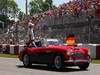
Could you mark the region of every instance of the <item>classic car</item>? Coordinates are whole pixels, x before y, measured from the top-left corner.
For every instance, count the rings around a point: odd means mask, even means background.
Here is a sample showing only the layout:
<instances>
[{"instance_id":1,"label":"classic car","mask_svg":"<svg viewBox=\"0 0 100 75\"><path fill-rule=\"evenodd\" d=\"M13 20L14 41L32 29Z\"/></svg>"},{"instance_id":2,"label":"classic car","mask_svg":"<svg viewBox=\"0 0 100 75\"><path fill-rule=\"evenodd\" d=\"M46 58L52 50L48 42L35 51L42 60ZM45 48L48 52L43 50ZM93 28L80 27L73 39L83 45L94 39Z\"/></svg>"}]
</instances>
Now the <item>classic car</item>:
<instances>
[{"instance_id":1,"label":"classic car","mask_svg":"<svg viewBox=\"0 0 100 75\"><path fill-rule=\"evenodd\" d=\"M19 57L20 61L22 61L25 67L29 67L30 66L34 63L35 64L47 64L49 68L54 68L58 70L61 70L68 66L78 66L79 68L84 70L88 68L90 63L91 58L90 57L89 52L87 48L80 48L76 45L63 45L62 42L57 39L48 39L44 41L42 41L42 45L38 47L34 46L30 45L32 46L27 46L20 52ZM35 42L34 44L36 45Z\"/></svg>"}]
</instances>

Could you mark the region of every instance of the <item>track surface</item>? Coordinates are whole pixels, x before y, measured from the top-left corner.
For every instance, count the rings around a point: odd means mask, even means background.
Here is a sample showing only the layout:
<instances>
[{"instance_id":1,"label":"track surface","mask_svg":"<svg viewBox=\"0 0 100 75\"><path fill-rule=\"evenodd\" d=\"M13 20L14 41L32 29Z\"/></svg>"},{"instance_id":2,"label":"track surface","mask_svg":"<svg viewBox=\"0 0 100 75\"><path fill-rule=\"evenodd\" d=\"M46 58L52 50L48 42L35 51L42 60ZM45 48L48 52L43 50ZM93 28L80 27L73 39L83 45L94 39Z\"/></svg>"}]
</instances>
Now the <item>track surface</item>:
<instances>
[{"instance_id":1,"label":"track surface","mask_svg":"<svg viewBox=\"0 0 100 75\"><path fill-rule=\"evenodd\" d=\"M18 59L19 58L0 58L0 75L100 75L100 65L94 64L90 64L89 68L86 70L81 70L77 67L69 67L64 70L65 71L59 71L61 72L53 70L49 70L46 66L40 65L33 65L32 67L28 68L23 67L22 61L21 63Z\"/></svg>"}]
</instances>

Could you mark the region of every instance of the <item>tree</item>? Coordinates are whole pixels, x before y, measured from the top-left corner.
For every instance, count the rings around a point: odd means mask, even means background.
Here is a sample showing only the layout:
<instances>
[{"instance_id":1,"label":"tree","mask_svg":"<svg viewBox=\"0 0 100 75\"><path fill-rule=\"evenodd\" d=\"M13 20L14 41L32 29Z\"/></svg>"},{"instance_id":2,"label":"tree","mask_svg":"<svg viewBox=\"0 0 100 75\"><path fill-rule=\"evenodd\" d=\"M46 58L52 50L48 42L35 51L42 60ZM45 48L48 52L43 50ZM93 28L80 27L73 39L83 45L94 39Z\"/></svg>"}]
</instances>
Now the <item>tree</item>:
<instances>
[{"instance_id":1,"label":"tree","mask_svg":"<svg viewBox=\"0 0 100 75\"><path fill-rule=\"evenodd\" d=\"M54 2L51 0L45 0L45 1L49 6L51 9L53 5L52 3Z\"/></svg>"},{"instance_id":2,"label":"tree","mask_svg":"<svg viewBox=\"0 0 100 75\"><path fill-rule=\"evenodd\" d=\"M4 19L2 20L6 23L4 24L7 24L7 19L11 19L12 17L14 20L17 15L19 10L18 7L18 6L14 0L2 0L4 1L0 1L0 15L2 18L0 18L0 20ZM6 20L5 18L6 16ZM2 17L3 16L5 17Z\"/></svg>"},{"instance_id":3,"label":"tree","mask_svg":"<svg viewBox=\"0 0 100 75\"><path fill-rule=\"evenodd\" d=\"M9 18L8 17L4 15L0 15L0 21L4 22L4 24L8 24L9 22ZM2 24L0 24L0 28L3 28ZM5 25L4 27L6 27Z\"/></svg>"},{"instance_id":4,"label":"tree","mask_svg":"<svg viewBox=\"0 0 100 75\"><path fill-rule=\"evenodd\" d=\"M18 19L21 20L24 18L25 14L21 11L19 11L18 15Z\"/></svg>"},{"instance_id":5,"label":"tree","mask_svg":"<svg viewBox=\"0 0 100 75\"><path fill-rule=\"evenodd\" d=\"M48 10L53 8L54 7L53 2L52 0L34 0L29 3L30 8L29 9L30 15L36 14L37 13L44 12Z\"/></svg>"},{"instance_id":6,"label":"tree","mask_svg":"<svg viewBox=\"0 0 100 75\"><path fill-rule=\"evenodd\" d=\"M37 13L38 13L42 10L40 8L40 4L41 3L37 2L37 0L33 0L35 1L31 1L29 4L30 8L29 9L30 15Z\"/></svg>"},{"instance_id":7,"label":"tree","mask_svg":"<svg viewBox=\"0 0 100 75\"><path fill-rule=\"evenodd\" d=\"M0 1L0 12L2 15L7 15L9 17L10 15L11 17L15 16L17 13L18 12L18 6L14 0L3 0L3 1ZM12 15L12 16L11 15Z\"/></svg>"}]
</instances>

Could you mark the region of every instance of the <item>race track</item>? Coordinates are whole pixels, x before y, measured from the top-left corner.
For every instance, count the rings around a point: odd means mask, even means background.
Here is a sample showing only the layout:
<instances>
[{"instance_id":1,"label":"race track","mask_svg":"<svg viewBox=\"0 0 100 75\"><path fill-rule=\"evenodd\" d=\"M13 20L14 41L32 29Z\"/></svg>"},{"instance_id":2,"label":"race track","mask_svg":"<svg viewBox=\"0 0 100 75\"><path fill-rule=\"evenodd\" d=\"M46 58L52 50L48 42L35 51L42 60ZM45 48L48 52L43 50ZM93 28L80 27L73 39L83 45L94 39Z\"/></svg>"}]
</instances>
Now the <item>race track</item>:
<instances>
[{"instance_id":1,"label":"race track","mask_svg":"<svg viewBox=\"0 0 100 75\"><path fill-rule=\"evenodd\" d=\"M42 65L34 65L33 63L33 66L29 68L27 68L23 67L22 61L21 63L18 59L19 58L0 58L0 75L100 75L100 65L94 64L90 64L89 68L86 70L81 70L77 67L69 67L64 70L59 72L60 71L50 70L46 67L48 66Z\"/></svg>"}]
</instances>

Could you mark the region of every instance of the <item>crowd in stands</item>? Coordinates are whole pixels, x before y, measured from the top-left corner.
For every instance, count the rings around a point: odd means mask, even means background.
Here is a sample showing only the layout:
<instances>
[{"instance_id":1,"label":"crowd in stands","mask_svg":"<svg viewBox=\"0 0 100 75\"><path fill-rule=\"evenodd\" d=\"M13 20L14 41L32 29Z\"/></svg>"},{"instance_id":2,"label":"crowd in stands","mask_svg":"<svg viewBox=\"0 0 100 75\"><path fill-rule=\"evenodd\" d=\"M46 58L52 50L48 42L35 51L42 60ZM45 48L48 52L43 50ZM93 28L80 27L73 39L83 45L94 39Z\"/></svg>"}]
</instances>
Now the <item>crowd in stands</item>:
<instances>
[{"instance_id":1,"label":"crowd in stands","mask_svg":"<svg viewBox=\"0 0 100 75\"><path fill-rule=\"evenodd\" d=\"M68 3L65 3L59 6L60 7L55 7L55 8L51 10L50 8L48 11L42 12L38 14L33 15L32 17L27 19L29 22L30 18L35 25L36 25L41 21L51 16L58 16L67 14L68 15L73 15L77 17L80 16L81 13L85 14L83 13L86 12L84 13L88 15L94 15L92 16L100 17L100 0L71 0L73 1L69 1ZM88 9L93 10L93 13L91 14L92 13L88 13Z\"/></svg>"},{"instance_id":2,"label":"crowd in stands","mask_svg":"<svg viewBox=\"0 0 100 75\"><path fill-rule=\"evenodd\" d=\"M96 17L100 17L100 0L73 0L71 1L67 2L69 3L65 3L56 8L55 8L51 10L51 9L42 13L37 14L32 17L34 17L33 20L34 24L40 23L38 22L42 20L43 20L51 16L55 16L67 14L68 15L73 15L77 17L80 16L81 13L85 14L84 13L88 15L91 15ZM87 12L90 10L92 10L92 12Z\"/></svg>"}]
</instances>

